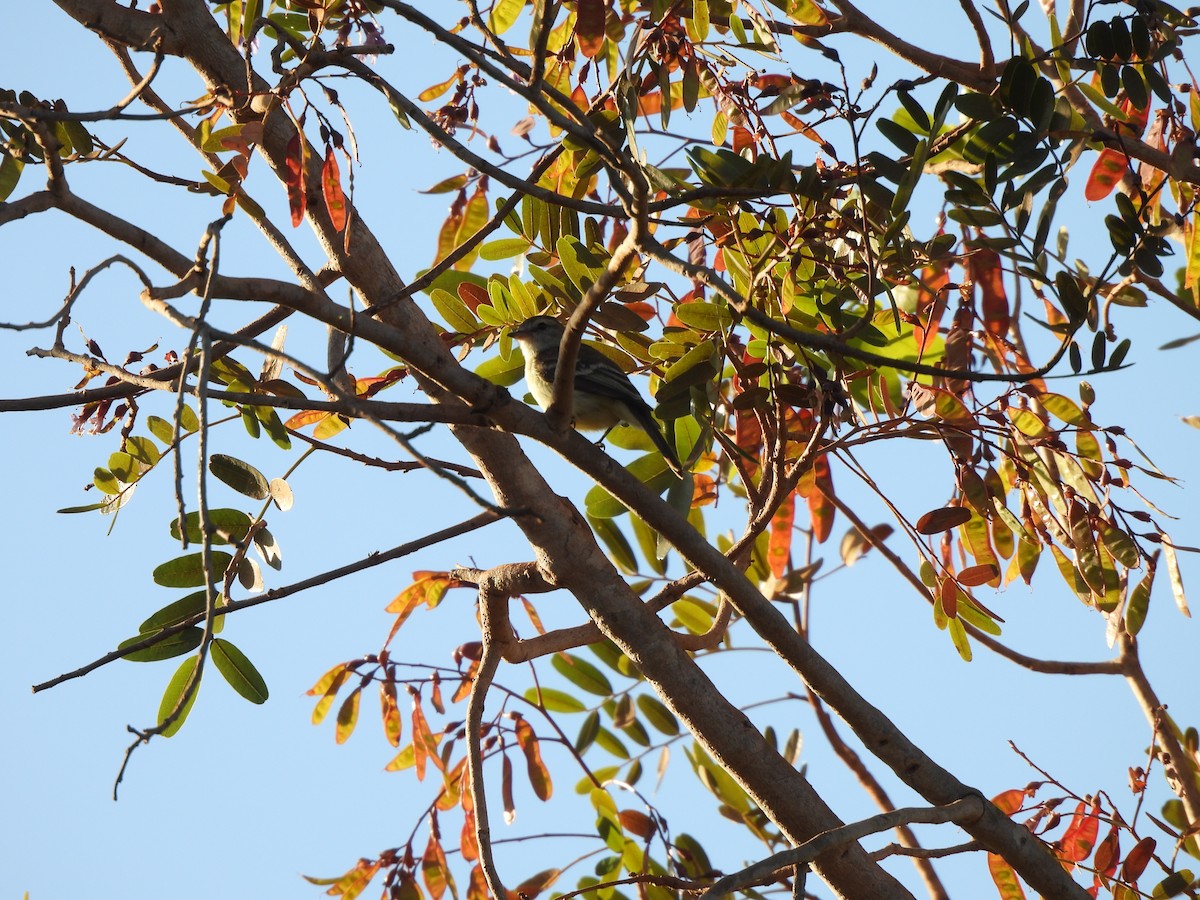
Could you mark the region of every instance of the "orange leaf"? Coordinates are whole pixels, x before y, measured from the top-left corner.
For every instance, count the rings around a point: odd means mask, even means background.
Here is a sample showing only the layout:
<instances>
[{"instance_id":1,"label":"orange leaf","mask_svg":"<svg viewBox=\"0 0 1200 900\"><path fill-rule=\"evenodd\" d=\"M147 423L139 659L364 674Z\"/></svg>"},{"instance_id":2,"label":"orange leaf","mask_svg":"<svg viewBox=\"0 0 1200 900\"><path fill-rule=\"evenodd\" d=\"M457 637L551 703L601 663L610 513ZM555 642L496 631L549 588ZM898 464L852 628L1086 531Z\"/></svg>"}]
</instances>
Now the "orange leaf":
<instances>
[{"instance_id":1,"label":"orange leaf","mask_svg":"<svg viewBox=\"0 0 1200 900\"><path fill-rule=\"evenodd\" d=\"M341 185L339 167L336 158L334 148L330 145L327 149L322 171L322 188L327 211L329 215L331 223L336 230L340 232L345 228L347 219L347 211L344 194Z\"/></svg>"},{"instance_id":2,"label":"orange leaf","mask_svg":"<svg viewBox=\"0 0 1200 900\"><path fill-rule=\"evenodd\" d=\"M540 746L532 728L526 720L522 718L516 720L516 735L518 743L526 758L529 779L535 794L542 801L548 800L552 794L552 783L549 771L542 760L540 753Z\"/></svg>"},{"instance_id":3,"label":"orange leaf","mask_svg":"<svg viewBox=\"0 0 1200 900\"><path fill-rule=\"evenodd\" d=\"M795 497L793 493L787 497L777 509L771 521L767 557L772 574L777 578L781 578L786 570L789 562L792 538L795 507Z\"/></svg>"},{"instance_id":4,"label":"orange leaf","mask_svg":"<svg viewBox=\"0 0 1200 900\"><path fill-rule=\"evenodd\" d=\"M456 239L464 221L464 211L466 202L465 193L461 191L452 206L449 214L442 224L438 234L434 264L446 257L457 245Z\"/></svg>"},{"instance_id":5,"label":"orange leaf","mask_svg":"<svg viewBox=\"0 0 1200 900\"><path fill-rule=\"evenodd\" d=\"M489 900L490 896L482 869L480 865L476 864L471 870L467 889L466 900Z\"/></svg>"},{"instance_id":6,"label":"orange leaf","mask_svg":"<svg viewBox=\"0 0 1200 900\"><path fill-rule=\"evenodd\" d=\"M412 716L414 761L418 780L423 780L425 773L426 761L433 749L432 737L420 705L420 696L414 694Z\"/></svg>"},{"instance_id":7,"label":"orange leaf","mask_svg":"<svg viewBox=\"0 0 1200 900\"><path fill-rule=\"evenodd\" d=\"M418 95L418 100L422 102L427 102L441 96L452 85L461 78L465 71L465 66L455 71L453 75L442 83L436 84L427 88Z\"/></svg>"},{"instance_id":8,"label":"orange leaf","mask_svg":"<svg viewBox=\"0 0 1200 900\"><path fill-rule=\"evenodd\" d=\"M546 634L545 628L536 609L530 601L526 597L521 597L522 604L529 619L538 634Z\"/></svg>"},{"instance_id":9,"label":"orange leaf","mask_svg":"<svg viewBox=\"0 0 1200 900\"><path fill-rule=\"evenodd\" d=\"M1003 283L1003 272L998 254L992 249L979 249L969 257L969 270L982 295L982 316L985 327L989 334L1002 339L1008 332L1010 321L1009 303Z\"/></svg>"},{"instance_id":10,"label":"orange leaf","mask_svg":"<svg viewBox=\"0 0 1200 900\"><path fill-rule=\"evenodd\" d=\"M382 717L386 738L393 747L398 747L402 731L402 721L399 713L395 682L389 679L380 686L382 713Z\"/></svg>"},{"instance_id":11,"label":"orange leaf","mask_svg":"<svg viewBox=\"0 0 1200 900\"><path fill-rule=\"evenodd\" d=\"M605 23L608 4L607 0L578 0L577 6L576 37L581 55L594 60L602 49L605 39Z\"/></svg>"},{"instance_id":12,"label":"orange leaf","mask_svg":"<svg viewBox=\"0 0 1200 900\"><path fill-rule=\"evenodd\" d=\"M455 691L452 697L452 703L456 703L460 702L468 696L474 683L474 678L479 666L479 660L473 660L469 666L467 672L463 674L459 687Z\"/></svg>"},{"instance_id":13,"label":"orange leaf","mask_svg":"<svg viewBox=\"0 0 1200 900\"><path fill-rule=\"evenodd\" d=\"M922 352L927 351L939 332L939 325L947 304L947 293L944 289L949 282L950 276L948 265L937 263L923 268L919 283L919 290L916 310L922 324L914 326L914 338Z\"/></svg>"},{"instance_id":14,"label":"orange leaf","mask_svg":"<svg viewBox=\"0 0 1200 900\"><path fill-rule=\"evenodd\" d=\"M1104 148L1094 164L1086 182L1084 194L1086 200L1094 202L1106 198L1122 178L1128 167L1128 157L1123 153L1112 148Z\"/></svg>"},{"instance_id":15,"label":"orange leaf","mask_svg":"<svg viewBox=\"0 0 1200 900\"><path fill-rule=\"evenodd\" d=\"M422 875L429 894L435 900L441 900L448 886L447 875L447 864L444 851L435 834L431 832L421 863Z\"/></svg>"},{"instance_id":16,"label":"orange leaf","mask_svg":"<svg viewBox=\"0 0 1200 900\"><path fill-rule=\"evenodd\" d=\"M757 156L757 150L755 140L750 131L736 124L733 128L732 150L741 156L743 150L747 149L751 149L751 159Z\"/></svg>"},{"instance_id":17,"label":"orange leaf","mask_svg":"<svg viewBox=\"0 0 1200 900\"><path fill-rule=\"evenodd\" d=\"M826 141L816 130L788 111L784 110L779 114L797 133L820 145L822 150L831 156L836 156L836 152L833 146Z\"/></svg>"},{"instance_id":18,"label":"orange leaf","mask_svg":"<svg viewBox=\"0 0 1200 900\"><path fill-rule=\"evenodd\" d=\"M512 895L518 898L527 898L532 899L551 886L561 874L561 870L557 868L550 868L537 873L522 882L512 889Z\"/></svg>"},{"instance_id":19,"label":"orange leaf","mask_svg":"<svg viewBox=\"0 0 1200 900\"><path fill-rule=\"evenodd\" d=\"M479 851L475 831L475 817L473 811L467 810L464 815L464 821L460 839L460 853L464 861L475 861L479 859ZM463 797L467 799L469 795L464 786Z\"/></svg>"},{"instance_id":20,"label":"orange leaf","mask_svg":"<svg viewBox=\"0 0 1200 900\"><path fill-rule=\"evenodd\" d=\"M293 227L297 227L304 218L306 207L306 194L303 175L304 167L304 142L299 132L289 140L285 153L285 166L284 181L287 192Z\"/></svg>"},{"instance_id":21,"label":"orange leaf","mask_svg":"<svg viewBox=\"0 0 1200 900\"><path fill-rule=\"evenodd\" d=\"M345 742L351 734L356 726L359 709L361 690L356 688L343 702L337 714L335 732L335 740L338 745Z\"/></svg>"},{"instance_id":22,"label":"orange leaf","mask_svg":"<svg viewBox=\"0 0 1200 900\"><path fill-rule=\"evenodd\" d=\"M1027 795L1026 791L1022 789L1010 789L998 795L992 799L992 803L1002 812L1010 817L1020 810Z\"/></svg>"}]
</instances>

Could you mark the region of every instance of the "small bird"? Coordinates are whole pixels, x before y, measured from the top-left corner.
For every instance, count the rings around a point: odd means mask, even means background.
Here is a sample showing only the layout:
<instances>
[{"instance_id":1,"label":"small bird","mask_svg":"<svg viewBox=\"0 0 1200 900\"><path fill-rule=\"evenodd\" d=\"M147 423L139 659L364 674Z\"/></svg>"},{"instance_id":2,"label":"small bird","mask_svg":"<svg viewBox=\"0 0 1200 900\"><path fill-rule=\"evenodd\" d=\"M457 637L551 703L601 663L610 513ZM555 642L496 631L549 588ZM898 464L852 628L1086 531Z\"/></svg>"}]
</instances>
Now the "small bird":
<instances>
[{"instance_id":1,"label":"small bird","mask_svg":"<svg viewBox=\"0 0 1200 900\"><path fill-rule=\"evenodd\" d=\"M575 372L573 399L573 424L580 430L609 430L621 423L636 425L644 431L664 457L670 469L682 478L684 473L675 451L663 435L647 403L620 367L598 350L583 343L579 348ZM528 318L509 333L522 345L525 378L533 396L543 410L548 409L553 397L553 385L565 326L547 314Z\"/></svg>"}]
</instances>

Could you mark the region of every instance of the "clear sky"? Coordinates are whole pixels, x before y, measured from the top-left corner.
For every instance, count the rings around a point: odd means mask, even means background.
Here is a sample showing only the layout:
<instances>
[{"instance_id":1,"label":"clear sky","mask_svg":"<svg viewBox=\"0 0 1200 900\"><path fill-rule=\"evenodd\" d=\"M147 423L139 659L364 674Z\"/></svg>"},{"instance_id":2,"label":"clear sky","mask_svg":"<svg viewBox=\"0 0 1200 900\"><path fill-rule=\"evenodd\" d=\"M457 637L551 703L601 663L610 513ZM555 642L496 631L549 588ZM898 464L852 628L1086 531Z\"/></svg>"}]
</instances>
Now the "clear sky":
<instances>
[{"instance_id":1,"label":"clear sky","mask_svg":"<svg viewBox=\"0 0 1200 900\"><path fill-rule=\"evenodd\" d=\"M175 899L317 896L298 875L337 875L361 856L403 843L430 793L410 776L382 772L393 752L383 739L373 696L365 697L359 730L345 746L335 746L330 724L314 729L306 689L335 663L377 650L392 622L382 608L421 570L528 558L517 531L506 524L238 616L226 634L257 664L272 692L265 706L251 706L215 677L207 678L184 730L136 752L116 804L111 787L133 727L152 725L162 691L177 663L115 664L36 696L28 688L107 652L176 594L151 583L151 569L178 553L166 529L174 510L168 477L147 480L114 524L96 515L58 516L54 510L93 501L84 489L118 443L116 435L71 437L69 410L0 416L0 470L7 474L7 505L0 558L7 576L0 641L0 716L10 736L0 751L0 797L7 813L0 895L45 899L78 896ZM1038 778L1008 747L1009 739L1080 794L1104 788L1127 810L1126 767L1144 765L1150 731L1126 689L1104 680L1033 677L977 648L975 663L962 664L925 606L876 556L818 583L813 609L816 640L843 674L940 762L989 796ZM426 474L395 475L317 457L292 476L296 507L269 517L285 560L269 585L285 585L472 515ZM1097 421L1122 425L1181 487L1143 481L1147 495L1178 520L1171 532L1181 545L1200 545L1194 497L1200 434L1179 420L1200 410L1190 388L1195 349L1158 352L1161 343L1200 329L1180 314L1153 302L1150 309L1122 311L1118 327L1134 340L1130 371L1095 377ZM418 133L400 131L384 105L346 88L364 165L355 175L358 207L406 276L428 265L449 197L416 193L462 168ZM11 45L0 60L0 86L68 100L75 110L105 108L128 91L112 56L51 4L22 4ZM0 228L0 255L6 276L2 320L20 322L50 317L67 291L69 265L82 272L118 250L109 241L53 213ZM1066 592L1047 557L1031 590L1018 583L984 601L1006 619L1005 641L1031 656L1090 660L1106 658L1103 622ZM71 167L74 188L100 204L111 203L188 253L218 209L190 194L146 194L141 179L114 164ZM135 279L117 269L101 276L82 301L74 321L113 358L158 344L150 358L184 346L187 338L139 308ZM1161 569L1141 645L1152 678L1181 724L1200 724L1200 700L1194 688L1196 625L1175 610ZM713 799L694 784L678 745L659 798L677 828L712 837L713 863L729 872L760 852L715 816ZM945 504L950 472L926 451L889 446L861 450L860 460L885 472L889 494L909 518ZM399 637L396 652L408 661L451 665L451 648L477 637L471 593L456 590L438 610L416 614ZM28 358L25 350L52 342L52 332L0 332L0 397L69 392L80 374L63 363ZM847 821L877 812L827 751L805 706L770 706L774 721L805 732L804 761L817 788ZM412 94L447 77L458 61L435 54L428 38L387 20L385 34L401 51L377 62L385 76ZM757 655L738 654L706 664L734 696L749 700L799 690ZM565 764L553 803L544 809L525 790L515 825L500 836L589 828L591 819L554 816L579 805L571 790L578 771ZM129 153L163 171L198 177L200 159L156 128L130 127ZM271 251L245 223L234 223L223 246L228 272L259 275ZM221 430L222 450L250 459L270 477L284 473L298 455L237 436L237 423ZM957 3L917 23L877 1L900 30L917 40L961 37ZM554 842L505 847L511 883L560 860ZM1096 212L1079 202L1072 243L1078 257L1099 259L1107 246ZM589 486L559 460L535 448L534 455L567 495L580 500ZM981 857L942 864L950 888L986 880ZM580 615L564 597L537 602L548 624L575 624ZM883 511L842 470L834 475L838 489L885 522ZM358 424L343 442L391 457L397 453ZM252 184L269 210L284 210L283 192L262 174ZM200 93L178 70L168 68L166 94L181 101ZM299 354L320 346L320 331L295 325L288 346ZM351 362L357 375L375 375L389 363L364 349ZM963 835L947 827L926 835L935 846L957 843ZM311 262L320 261L304 227L292 234ZM866 75L872 59L847 58L852 80ZM505 115L494 126L505 148L516 148ZM424 447L460 459L444 434ZM832 569L844 521L822 553ZM26 169L18 195L35 188L41 172ZM913 885L912 867L898 860L890 868ZM1194 580L1198 567L1184 554L1184 582ZM235 504L236 496L217 485L215 502ZM918 799L888 782L899 805ZM524 685L525 673L507 671L500 680ZM1148 810L1156 814L1165 796L1157 786ZM125 129L108 125L95 129L112 140ZM1055 385L1073 396L1074 378ZM410 399L403 385L387 399Z\"/></svg>"}]
</instances>

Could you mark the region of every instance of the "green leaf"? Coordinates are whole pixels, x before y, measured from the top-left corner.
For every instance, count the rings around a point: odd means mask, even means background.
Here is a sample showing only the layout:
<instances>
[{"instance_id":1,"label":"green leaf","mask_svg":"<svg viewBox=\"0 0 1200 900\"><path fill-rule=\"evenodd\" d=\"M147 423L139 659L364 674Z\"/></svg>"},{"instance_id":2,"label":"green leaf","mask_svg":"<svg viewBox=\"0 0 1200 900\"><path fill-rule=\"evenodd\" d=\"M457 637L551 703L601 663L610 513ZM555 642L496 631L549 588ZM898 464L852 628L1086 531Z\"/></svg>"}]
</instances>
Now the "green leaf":
<instances>
[{"instance_id":1,"label":"green leaf","mask_svg":"<svg viewBox=\"0 0 1200 900\"><path fill-rule=\"evenodd\" d=\"M108 505L106 502L63 508L56 510L57 514L69 514L84 513L103 508Z\"/></svg>"},{"instance_id":2,"label":"green leaf","mask_svg":"<svg viewBox=\"0 0 1200 900\"><path fill-rule=\"evenodd\" d=\"M195 411L189 405L183 404L180 414L180 423L184 430L190 433L195 433L199 428L199 420Z\"/></svg>"},{"instance_id":3,"label":"green leaf","mask_svg":"<svg viewBox=\"0 0 1200 900\"><path fill-rule=\"evenodd\" d=\"M152 434L165 444L170 445L174 440L174 427L166 420L157 416L152 415L147 418L146 423L148 428Z\"/></svg>"},{"instance_id":4,"label":"green leaf","mask_svg":"<svg viewBox=\"0 0 1200 900\"><path fill-rule=\"evenodd\" d=\"M1148 607L1159 554L1157 550L1148 563L1146 574L1131 592L1125 616L1126 629L1131 636L1136 636L1144 624L1148 611Z\"/></svg>"},{"instance_id":5,"label":"green leaf","mask_svg":"<svg viewBox=\"0 0 1200 900\"><path fill-rule=\"evenodd\" d=\"M139 632L143 635L168 628L181 623L193 617L204 613L207 601L207 591L201 590L187 595L179 600L165 606L146 619L139 627Z\"/></svg>"},{"instance_id":6,"label":"green leaf","mask_svg":"<svg viewBox=\"0 0 1200 900\"><path fill-rule=\"evenodd\" d=\"M652 726L665 735L672 736L680 734L680 727L674 714L657 698L648 694L640 694L637 698L637 705L639 709Z\"/></svg>"},{"instance_id":7,"label":"green leaf","mask_svg":"<svg viewBox=\"0 0 1200 900\"><path fill-rule=\"evenodd\" d=\"M193 626L170 636L148 647L129 653L121 658L136 662L152 662L171 658L188 653L197 648L203 639L204 632L201 628ZM145 640L149 635L140 634L117 645L119 650Z\"/></svg>"},{"instance_id":8,"label":"green leaf","mask_svg":"<svg viewBox=\"0 0 1200 900\"><path fill-rule=\"evenodd\" d=\"M270 494L268 481L262 473L250 464L237 458L223 454L212 454L209 463L209 468L213 475L236 491L257 500L265 500Z\"/></svg>"},{"instance_id":9,"label":"green leaf","mask_svg":"<svg viewBox=\"0 0 1200 900\"><path fill-rule=\"evenodd\" d=\"M432 291L432 302L436 310L449 327L455 332L469 334L478 330L480 326L478 320L464 301L457 296L439 288Z\"/></svg>"},{"instance_id":10,"label":"green leaf","mask_svg":"<svg viewBox=\"0 0 1200 900\"><path fill-rule=\"evenodd\" d=\"M511 27L519 17L526 4L525 0L496 0L489 16L489 29L496 35L501 35Z\"/></svg>"},{"instance_id":11,"label":"green leaf","mask_svg":"<svg viewBox=\"0 0 1200 900\"><path fill-rule=\"evenodd\" d=\"M644 455L625 467L628 472L656 493L660 493L679 481L678 477L670 470L661 454L656 452ZM598 519L613 518L626 512L625 506L600 485L596 485L585 495L585 506L587 515Z\"/></svg>"},{"instance_id":12,"label":"green leaf","mask_svg":"<svg viewBox=\"0 0 1200 900\"><path fill-rule=\"evenodd\" d=\"M24 163L17 159L4 153L0 153L0 202L4 202L12 193L17 185L24 167Z\"/></svg>"},{"instance_id":13,"label":"green leaf","mask_svg":"<svg viewBox=\"0 0 1200 900\"><path fill-rule=\"evenodd\" d=\"M158 724L163 723L177 707L198 664L198 657L190 657L181 664L170 680L161 701L158 716ZM199 692L198 683L178 716L162 733L164 737L170 737L177 733L186 720Z\"/></svg>"},{"instance_id":14,"label":"green leaf","mask_svg":"<svg viewBox=\"0 0 1200 900\"><path fill-rule=\"evenodd\" d=\"M949 620L948 625L948 630L955 648L962 659L966 662L972 661L972 652L968 638L964 626L959 618L954 618Z\"/></svg>"},{"instance_id":15,"label":"green leaf","mask_svg":"<svg viewBox=\"0 0 1200 900\"><path fill-rule=\"evenodd\" d=\"M244 540L252 524L251 516L240 510L229 508L221 508L208 510L208 520L214 528L212 544L227 544ZM203 539L200 526L200 513L196 511L185 515L185 532L189 543L200 543ZM181 539L178 519L170 523L170 533L172 538L177 541Z\"/></svg>"},{"instance_id":16,"label":"green leaf","mask_svg":"<svg viewBox=\"0 0 1200 900\"><path fill-rule=\"evenodd\" d=\"M262 676L246 656L233 644L222 639L213 639L210 651L215 666L229 684L241 696L255 704L263 704L268 698L269 694L267 686Z\"/></svg>"},{"instance_id":17,"label":"green leaf","mask_svg":"<svg viewBox=\"0 0 1200 900\"><path fill-rule=\"evenodd\" d=\"M571 281L581 293L585 293L605 269L609 260L608 254L601 248L594 250L585 246L576 238L568 234L558 238L556 249L564 269Z\"/></svg>"},{"instance_id":18,"label":"green leaf","mask_svg":"<svg viewBox=\"0 0 1200 900\"><path fill-rule=\"evenodd\" d=\"M206 584L202 553L197 552L172 559L156 567L152 574L154 582L165 587L179 588L188 587L196 587ZM231 554L223 551L211 551L211 559L213 580L218 580L224 573L232 559Z\"/></svg>"},{"instance_id":19,"label":"green leaf","mask_svg":"<svg viewBox=\"0 0 1200 900\"><path fill-rule=\"evenodd\" d=\"M114 495L120 492L120 485L113 473L106 469L98 467L94 470L93 485L104 494Z\"/></svg>"},{"instance_id":20,"label":"green leaf","mask_svg":"<svg viewBox=\"0 0 1200 900\"><path fill-rule=\"evenodd\" d=\"M588 515L587 520L594 533L598 536L607 548L612 559L621 570L629 575L637 572L637 563L631 545L615 522L610 518L598 518Z\"/></svg>"},{"instance_id":21,"label":"green leaf","mask_svg":"<svg viewBox=\"0 0 1200 900\"><path fill-rule=\"evenodd\" d=\"M492 261L508 259L524 253L532 246L526 238L513 237L515 238L502 238L485 243L480 247L479 256L485 260Z\"/></svg>"},{"instance_id":22,"label":"green leaf","mask_svg":"<svg viewBox=\"0 0 1200 900\"><path fill-rule=\"evenodd\" d=\"M613 692L612 685L604 674L596 667L585 660L573 655L559 653L552 658L552 666L565 678L577 687L590 693L605 697L611 696Z\"/></svg>"},{"instance_id":23,"label":"green leaf","mask_svg":"<svg viewBox=\"0 0 1200 900\"><path fill-rule=\"evenodd\" d=\"M1051 393L1045 393L1038 398L1045 409L1053 415L1068 424L1084 429L1091 430L1096 428L1087 415L1075 402L1063 395Z\"/></svg>"},{"instance_id":24,"label":"green leaf","mask_svg":"<svg viewBox=\"0 0 1200 900\"><path fill-rule=\"evenodd\" d=\"M108 468L119 481L128 484L134 483L140 476L142 470L130 454L118 451L111 454L108 461Z\"/></svg>"},{"instance_id":25,"label":"green leaf","mask_svg":"<svg viewBox=\"0 0 1200 900\"><path fill-rule=\"evenodd\" d=\"M575 713L587 711L587 707L575 697L562 691L544 687L539 690L531 686L524 694L525 698L535 705L539 703L550 712Z\"/></svg>"},{"instance_id":26,"label":"green leaf","mask_svg":"<svg viewBox=\"0 0 1200 900\"><path fill-rule=\"evenodd\" d=\"M599 730L599 715L597 711L593 710L585 718L575 742L574 746L577 753L582 753L594 742Z\"/></svg>"},{"instance_id":27,"label":"green leaf","mask_svg":"<svg viewBox=\"0 0 1200 900\"><path fill-rule=\"evenodd\" d=\"M697 301L676 306L674 313L681 322L689 327L702 332L717 332L722 331L732 325L733 318L726 305L713 303Z\"/></svg>"},{"instance_id":28,"label":"green leaf","mask_svg":"<svg viewBox=\"0 0 1200 900\"><path fill-rule=\"evenodd\" d=\"M133 436L127 439L125 446L126 453L139 462L152 467L159 461L161 454L156 445L148 438L144 436Z\"/></svg>"},{"instance_id":29,"label":"green leaf","mask_svg":"<svg viewBox=\"0 0 1200 900\"><path fill-rule=\"evenodd\" d=\"M682 625L691 632L697 634L706 633L712 626L714 619L715 609L711 608L703 601L689 597L684 597L672 604L671 608L672 612Z\"/></svg>"}]
</instances>

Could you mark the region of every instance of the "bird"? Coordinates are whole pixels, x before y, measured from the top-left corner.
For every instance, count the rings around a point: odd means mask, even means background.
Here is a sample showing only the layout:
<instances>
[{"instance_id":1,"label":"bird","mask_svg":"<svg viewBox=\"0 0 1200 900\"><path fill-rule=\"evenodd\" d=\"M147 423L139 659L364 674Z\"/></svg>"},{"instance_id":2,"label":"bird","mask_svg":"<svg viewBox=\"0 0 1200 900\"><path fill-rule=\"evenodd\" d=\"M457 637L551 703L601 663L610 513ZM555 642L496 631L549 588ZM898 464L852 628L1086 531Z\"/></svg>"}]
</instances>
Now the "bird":
<instances>
[{"instance_id":1,"label":"bird","mask_svg":"<svg viewBox=\"0 0 1200 900\"><path fill-rule=\"evenodd\" d=\"M649 406L621 368L605 355L591 346L580 344L576 363L573 396L573 424L579 430L602 430L606 433L620 423L639 426L648 436L677 476L684 477L684 471L676 453L663 434ZM553 398L553 387L564 326L550 315L537 315L525 320L510 332L512 338L520 343L524 358L524 375L532 395L543 410L547 410Z\"/></svg>"}]
</instances>

